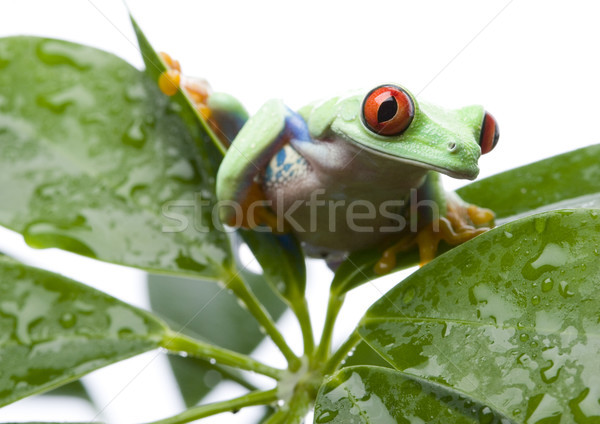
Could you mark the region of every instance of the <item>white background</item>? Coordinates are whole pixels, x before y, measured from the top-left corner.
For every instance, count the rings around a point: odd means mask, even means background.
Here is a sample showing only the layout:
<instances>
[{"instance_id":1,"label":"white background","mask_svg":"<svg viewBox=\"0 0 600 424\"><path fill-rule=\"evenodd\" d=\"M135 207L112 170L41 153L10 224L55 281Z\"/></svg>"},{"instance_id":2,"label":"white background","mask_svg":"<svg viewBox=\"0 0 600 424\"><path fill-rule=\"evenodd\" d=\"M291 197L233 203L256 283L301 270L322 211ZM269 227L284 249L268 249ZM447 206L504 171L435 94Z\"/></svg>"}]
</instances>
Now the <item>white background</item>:
<instances>
[{"instance_id":1,"label":"white background","mask_svg":"<svg viewBox=\"0 0 600 424\"><path fill-rule=\"evenodd\" d=\"M497 118L502 133L498 147L480 160L481 177L582 146L599 142L600 54L600 3L592 1L505 0L439 1L300 1L130 1L130 8L156 49L167 51L181 61L185 74L207 77L215 89L235 94L253 112L268 98L281 97L293 108L349 89L367 87L384 82L399 82L421 97L449 108L475 103L483 104ZM109 50L141 68L142 63L124 5L119 0L3 1L0 16L0 35L33 34L71 40ZM176 413L184 407L162 354L154 352L99 371L83 379L103 411L99 418L110 423L146 422ZM0 232L0 250L9 250L22 259L67 274L144 308L148 305L142 272L102 264L54 251L29 251L16 234ZM0 411L0 421L61 420L92 420L96 413L80 402L60 403L36 399L22 401ZM342 313L342 327L351 328L365 308L401 277L395 276L377 284L369 284L353 293ZM310 299L316 326L322 321L330 272L321 264L312 261L309 278ZM262 344L255 356L279 365L283 362L268 343ZM288 315L280 323L299 350L298 330ZM248 422L251 418L243 412L235 416L226 415L205 422ZM212 400L237 394L231 387L222 387ZM448 180L447 187L456 188L466 182ZM335 340L343 339L341 327Z\"/></svg>"}]
</instances>

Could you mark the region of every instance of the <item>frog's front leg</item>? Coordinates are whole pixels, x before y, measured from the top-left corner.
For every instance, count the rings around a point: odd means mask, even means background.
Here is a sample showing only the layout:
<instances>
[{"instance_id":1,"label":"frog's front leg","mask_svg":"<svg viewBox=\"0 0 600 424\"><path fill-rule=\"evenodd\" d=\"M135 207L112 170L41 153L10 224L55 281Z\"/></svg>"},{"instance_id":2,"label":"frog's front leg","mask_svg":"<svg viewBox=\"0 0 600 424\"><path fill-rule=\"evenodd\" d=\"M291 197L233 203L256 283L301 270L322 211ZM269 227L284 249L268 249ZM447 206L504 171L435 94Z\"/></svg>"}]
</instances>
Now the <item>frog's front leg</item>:
<instances>
[{"instance_id":1,"label":"frog's front leg","mask_svg":"<svg viewBox=\"0 0 600 424\"><path fill-rule=\"evenodd\" d=\"M288 232L287 224L283 216L276 216L264 194L262 178L274 156L285 161L286 152L283 148L292 140L306 140L310 138L306 124L302 118L283 104L282 100L269 100L247 122L234 140L218 170L216 186L217 197L223 205L220 210L221 221L231 226L247 228L252 228L262 225L268 226L276 233Z\"/></svg>"},{"instance_id":2,"label":"frog's front leg","mask_svg":"<svg viewBox=\"0 0 600 424\"><path fill-rule=\"evenodd\" d=\"M380 275L388 273L395 267L397 254L408 250L417 245L419 250L420 264L422 266L434 259L441 240L452 246L463 243L492 228L494 220L494 214L491 210L474 205L465 203L458 195L452 192L444 192L439 174L431 172L423 186L419 191L418 199L431 201L438 206L436 213L428 217L418 217L427 221L426 225L421 225L416 233L407 233L398 241L384 251L381 258L375 265L375 272Z\"/></svg>"}]
</instances>

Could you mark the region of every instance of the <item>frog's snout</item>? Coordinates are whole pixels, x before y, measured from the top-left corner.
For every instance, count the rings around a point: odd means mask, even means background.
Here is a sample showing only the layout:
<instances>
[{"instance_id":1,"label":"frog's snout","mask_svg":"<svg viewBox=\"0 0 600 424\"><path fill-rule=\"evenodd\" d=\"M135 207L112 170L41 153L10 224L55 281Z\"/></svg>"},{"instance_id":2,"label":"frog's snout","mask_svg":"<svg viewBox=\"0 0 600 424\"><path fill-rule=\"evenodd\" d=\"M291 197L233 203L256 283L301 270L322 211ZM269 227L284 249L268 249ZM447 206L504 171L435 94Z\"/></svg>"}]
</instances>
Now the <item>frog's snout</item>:
<instances>
[{"instance_id":1,"label":"frog's snout","mask_svg":"<svg viewBox=\"0 0 600 424\"><path fill-rule=\"evenodd\" d=\"M486 111L484 115L479 141L479 145L481 149L481 154L485 154L491 151L495 147L498 142L499 136L499 128L496 120L490 113Z\"/></svg>"}]
</instances>

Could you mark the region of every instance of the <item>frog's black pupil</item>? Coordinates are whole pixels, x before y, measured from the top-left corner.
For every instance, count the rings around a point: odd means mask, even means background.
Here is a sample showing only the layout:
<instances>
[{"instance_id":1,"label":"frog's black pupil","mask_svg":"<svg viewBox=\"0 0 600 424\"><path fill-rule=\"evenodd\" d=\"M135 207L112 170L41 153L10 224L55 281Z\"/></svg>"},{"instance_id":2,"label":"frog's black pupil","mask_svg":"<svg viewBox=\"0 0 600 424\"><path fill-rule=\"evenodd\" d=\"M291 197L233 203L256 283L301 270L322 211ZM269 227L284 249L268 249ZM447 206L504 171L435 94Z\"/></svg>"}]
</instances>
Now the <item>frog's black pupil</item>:
<instances>
[{"instance_id":1,"label":"frog's black pupil","mask_svg":"<svg viewBox=\"0 0 600 424\"><path fill-rule=\"evenodd\" d=\"M377 115L378 122L381 123L388 121L393 118L396 114L398 109L398 105L394 96L390 96L381 103L378 110Z\"/></svg>"}]
</instances>

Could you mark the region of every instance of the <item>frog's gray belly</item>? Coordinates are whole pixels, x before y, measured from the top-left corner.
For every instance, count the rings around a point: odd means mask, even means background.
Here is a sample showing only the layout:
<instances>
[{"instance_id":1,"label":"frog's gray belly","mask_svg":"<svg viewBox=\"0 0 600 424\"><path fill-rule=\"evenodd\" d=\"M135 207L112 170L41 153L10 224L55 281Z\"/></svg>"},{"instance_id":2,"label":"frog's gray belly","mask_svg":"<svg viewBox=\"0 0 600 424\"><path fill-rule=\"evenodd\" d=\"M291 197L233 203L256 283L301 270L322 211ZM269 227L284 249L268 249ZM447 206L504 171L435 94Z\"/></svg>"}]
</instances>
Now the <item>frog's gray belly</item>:
<instances>
[{"instance_id":1,"label":"frog's gray belly","mask_svg":"<svg viewBox=\"0 0 600 424\"><path fill-rule=\"evenodd\" d=\"M286 145L271 161L262 178L263 191L274 212L279 216L283 215L290 226L298 237L305 245L306 253L311 256L328 256L337 252L348 252L380 245L406 228L402 214L404 203L400 200L390 202L390 198L383 196L372 196L368 201L363 198L364 188L355 191L352 186L329 181L325 184L308 162L291 145ZM387 202L384 214L380 213L383 202ZM372 191L377 192L377 186Z\"/></svg>"}]
</instances>

